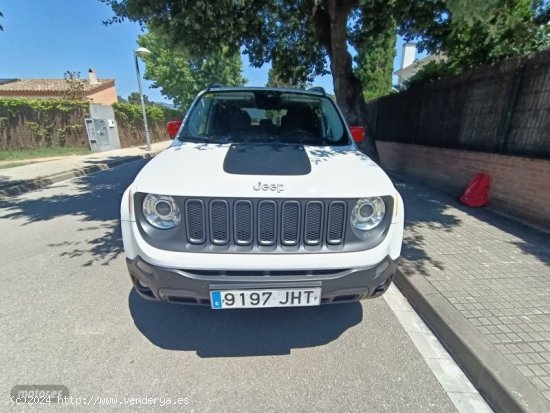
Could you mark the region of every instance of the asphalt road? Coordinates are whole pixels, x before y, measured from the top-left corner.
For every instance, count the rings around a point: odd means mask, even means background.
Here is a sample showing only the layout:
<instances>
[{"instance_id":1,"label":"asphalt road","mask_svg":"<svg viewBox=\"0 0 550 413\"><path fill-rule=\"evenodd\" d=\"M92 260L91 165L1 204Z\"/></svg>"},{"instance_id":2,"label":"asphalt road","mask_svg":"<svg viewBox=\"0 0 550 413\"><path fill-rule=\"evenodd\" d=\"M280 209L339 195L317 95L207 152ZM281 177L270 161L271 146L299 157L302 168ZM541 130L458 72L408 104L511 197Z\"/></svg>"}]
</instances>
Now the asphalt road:
<instances>
[{"instance_id":1,"label":"asphalt road","mask_svg":"<svg viewBox=\"0 0 550 413\"><path fill-rule=\"evenodd\" d=\"M2 333L0 339L0 411L9 401L10 389L17 384L61 384L68 387L70 395L97 406L82 406L78 409L99 411L100 398L148 397L184 399L182 406L155 405L162 411L287 411L452 412L455 407L384 299L374 299L366 302L315 308L215 312L206 308L178 306L144 301L132 291L125 265L118 223L120 198L125 188L146 161L137 161L107 171L67 181L15 198L0 200L0 317ZM76 406L25 406L11 407L16 411L74 411ZM118 405L101 408L107 410L151 410L151 406Z\"/></svg>"}]
</instances>

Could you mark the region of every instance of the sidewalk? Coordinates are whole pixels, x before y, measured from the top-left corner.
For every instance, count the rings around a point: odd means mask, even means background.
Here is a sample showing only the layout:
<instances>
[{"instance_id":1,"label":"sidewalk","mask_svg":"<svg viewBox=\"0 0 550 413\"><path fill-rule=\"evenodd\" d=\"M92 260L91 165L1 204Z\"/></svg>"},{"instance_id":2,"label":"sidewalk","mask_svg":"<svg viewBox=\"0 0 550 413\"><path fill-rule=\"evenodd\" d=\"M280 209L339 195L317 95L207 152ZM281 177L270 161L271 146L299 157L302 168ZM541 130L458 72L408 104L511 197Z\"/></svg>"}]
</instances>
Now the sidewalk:
<instances>
[{"instance_id":1,"label":"sidewalk","mask_svg":"<svg viewBox=\"0 0 550 413\"><path fill-rule=\"evenodd\" d=\"M151 152L146 151L144 147L134 147L79 156L70 156L45 162L35 163L0 170L0 197L24 193L59 181L113 167L120 164L143 158L148 158L153 156L169 146L172 140L153 143Z\"/></svg>"},{"instance_id":2,"label":"sidewalk","mask_svg":"<svg viewBox=\"0 0 550 413\"><path fill-rule=\"evenodd\" d=\"M497 411L550 412L550 235L544 233L498 215L486 209L474 209L465 207L449 196L416 182L395 178L396 184L405 201L406 225L402 264L396 278L396 283L417 310L439 336L479 390Z\"/></svg>"}]
</instances>

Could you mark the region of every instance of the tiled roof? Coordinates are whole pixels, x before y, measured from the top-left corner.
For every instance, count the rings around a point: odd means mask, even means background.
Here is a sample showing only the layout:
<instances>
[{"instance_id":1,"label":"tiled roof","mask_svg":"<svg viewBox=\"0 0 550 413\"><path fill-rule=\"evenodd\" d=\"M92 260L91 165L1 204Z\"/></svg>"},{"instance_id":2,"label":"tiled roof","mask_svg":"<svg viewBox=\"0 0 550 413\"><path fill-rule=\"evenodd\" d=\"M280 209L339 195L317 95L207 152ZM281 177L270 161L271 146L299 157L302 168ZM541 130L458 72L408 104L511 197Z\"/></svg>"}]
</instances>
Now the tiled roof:
<instances>
[{"instance_id":1,"label":"tiled roof","mask_svg":"<svg viewBox=\"0 0 550 413\"><path fill-rule=\"evenodd\" d=\"M434 62L438 62L442 60L447 60L446 56L441 54L435 55L429 55L421 59L415 61L410 65L404 68L397 70L392 74L404 77L411 77L423 67L429 63Z\"/></svg>"},{"instance_id":2,"label":"tiled roof","mask_svg":"<svg viewBox=\"0 0 550 413\"><path fill-rule=\"evenodd\" d=\"M0 83L0 93L4 92L27 93L61 93L67 90L67 81L64 79L2 79L5 81ZM85 93L90 93L109 84L114 84L114 79L98 79L98 84L90 84L89 80L82 79L78 81L83 82Z\"/></svg>"}]
</instances>

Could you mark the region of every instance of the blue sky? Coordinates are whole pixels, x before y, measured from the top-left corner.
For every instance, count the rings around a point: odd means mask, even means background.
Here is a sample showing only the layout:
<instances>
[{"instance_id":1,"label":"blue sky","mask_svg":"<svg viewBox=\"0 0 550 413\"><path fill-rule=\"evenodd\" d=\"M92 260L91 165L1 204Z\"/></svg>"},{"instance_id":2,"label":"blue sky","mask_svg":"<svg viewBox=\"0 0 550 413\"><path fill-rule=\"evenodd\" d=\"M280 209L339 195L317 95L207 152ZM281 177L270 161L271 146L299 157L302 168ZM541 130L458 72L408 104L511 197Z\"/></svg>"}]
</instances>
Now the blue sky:
<instances>
[{"instance_id":1,"label":"blue sky","mask_svg":"<svg viewBox=\"0 0 550 413\"><path fill-rule=\"evenodd\" d=\"M82 77L86 77L89 68L94 68L99 78L115 78L118 95L125 96L138 89L133 62L133 53L140 30L139 25L128 22L106 26L102 22L112 16L110 8L96 0L0 0L0 10L5 15L1 23L4 27L4 31L0 33L0 78L62 78L65 71L80 71ZM250 67L245 55L244 60L244 75L249 81L250 85L264 85L267 80L268 66L259 69ZM315 84L332 91L332 80L330 76L325 76L316 80ZM148 89L145 93L154 101L167 101L157 89ZM399 40L395 68L400 63L401 40Z\"/></svg>"}]
</instances>

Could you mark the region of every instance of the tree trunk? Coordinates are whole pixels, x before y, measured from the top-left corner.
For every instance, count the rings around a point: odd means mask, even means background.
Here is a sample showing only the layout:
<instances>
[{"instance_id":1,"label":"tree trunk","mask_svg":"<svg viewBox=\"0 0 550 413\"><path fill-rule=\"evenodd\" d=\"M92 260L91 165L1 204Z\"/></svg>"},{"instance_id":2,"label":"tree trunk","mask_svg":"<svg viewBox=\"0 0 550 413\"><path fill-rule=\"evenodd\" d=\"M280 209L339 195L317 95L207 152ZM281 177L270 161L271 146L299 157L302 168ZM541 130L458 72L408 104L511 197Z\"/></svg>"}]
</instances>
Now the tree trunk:
<instances>
[{"instance_id":1,"label":"tree trunk","mask_svg":"<svg viewBox=\"0 0 550 413\"><path fill-rule=\"evenodd\" d=\"M367 126L367 108L363 93L361 82L354 73L352 65L352 57L348 51L347 38L347 23L349 15L355 3L351 0L327 0L325 9L315 8L313 17L319 38L325 48L330 59L330 64L333 80L335 96L338 104L342 110L347 121L350 126ZM378 163L379 158L375 143L370 135L359 147L372 159Z\"/></svg>"}]
</instances>

